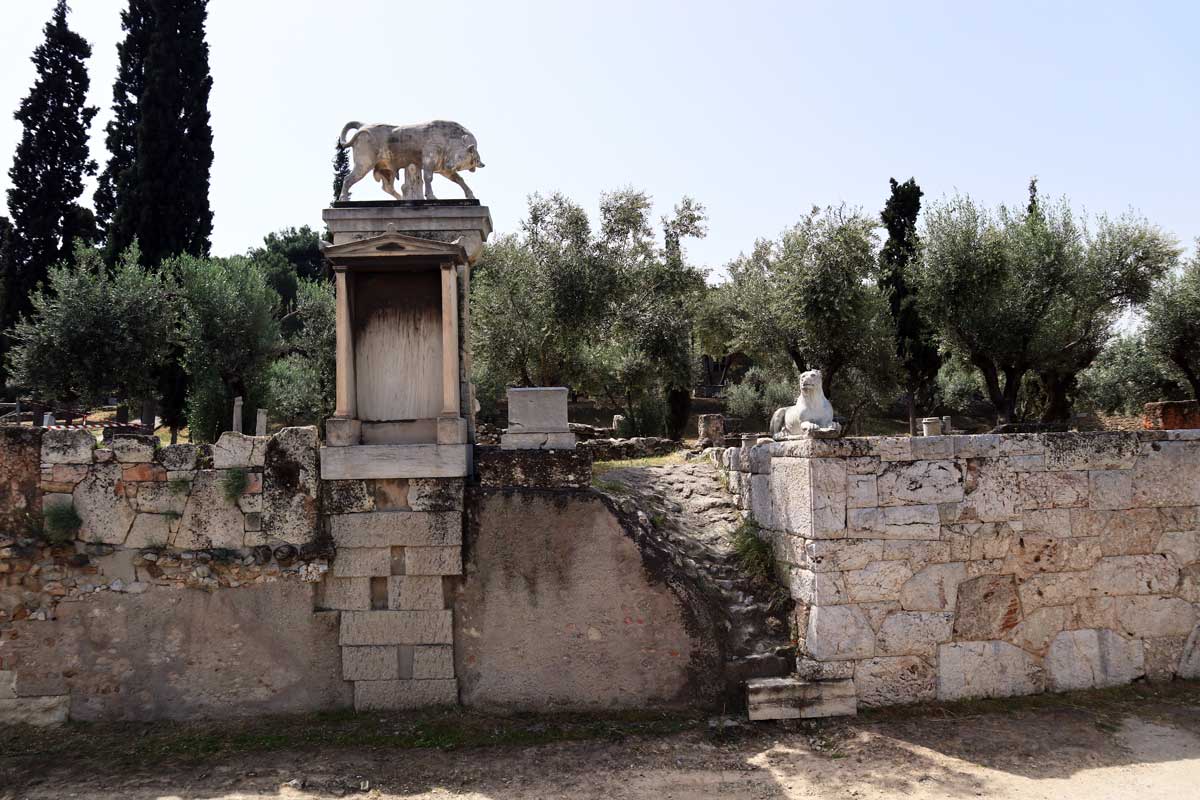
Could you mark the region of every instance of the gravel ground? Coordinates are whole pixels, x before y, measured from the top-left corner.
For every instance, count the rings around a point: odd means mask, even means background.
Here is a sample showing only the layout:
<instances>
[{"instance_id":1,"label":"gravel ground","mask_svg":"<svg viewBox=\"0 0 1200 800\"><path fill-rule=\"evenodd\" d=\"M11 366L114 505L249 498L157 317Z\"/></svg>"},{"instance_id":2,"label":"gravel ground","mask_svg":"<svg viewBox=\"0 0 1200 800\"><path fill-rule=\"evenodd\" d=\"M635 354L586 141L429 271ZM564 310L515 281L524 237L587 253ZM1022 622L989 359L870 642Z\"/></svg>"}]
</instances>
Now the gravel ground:
<instances>
[{"instance_id":1,"label":"gravel ground","mask_svg":"<svg viewBox=\"0 0 1200 800\"><path fill-rule=\"evenodd\" d=\"M1142 688L1112 692L878 712L850 720L738 725L719 735L704 720L664 718L658 721L547 722L545 718L498 718L467 714L422 718L298 718L250 723L70 726L55 732L0 730L0 798L103 798L107 799L242 798L601 798L608 800L678 798L1083 798L1186 799L1200 795L1200 684L1188 683L1167 690ZM475 741L542 741L538 744L473 745Z\"/></svg>"}]
</instances>

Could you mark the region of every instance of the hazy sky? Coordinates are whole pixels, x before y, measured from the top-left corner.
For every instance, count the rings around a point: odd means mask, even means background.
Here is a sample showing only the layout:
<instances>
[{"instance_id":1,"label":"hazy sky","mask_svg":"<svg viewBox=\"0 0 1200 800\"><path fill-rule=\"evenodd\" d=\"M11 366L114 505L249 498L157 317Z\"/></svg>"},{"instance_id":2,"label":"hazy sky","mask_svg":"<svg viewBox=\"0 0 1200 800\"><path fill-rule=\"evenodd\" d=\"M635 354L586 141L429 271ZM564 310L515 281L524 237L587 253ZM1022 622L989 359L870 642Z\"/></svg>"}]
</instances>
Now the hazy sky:
<instances>
[{"instance_id":1,"label":"hazy sky","mask_svg":"<svg viewBox=\"0 0 1200 800\"><path fill-rule=\"evenodd\" d=\"M688 247L694 261L715 268L797 220L812 205L846 202L875 213L886 199L888 178L915 176L929 198L963 190L988 203L1021 202L1032 174L1047 194L1067 194L1078 209L1115 214L1134 207L1190 245L1200 228L1199 5L1185 2L735 2L462 2L387 0L211 0L208 30L214 86L211 102L215 147L211 200L215 212L214 253L241 253L277 227L320 223L320 211L331 198L331 144L348 120L400 123L442 118L460 121L477 135L486 169L465 176L501 231L514 231L530 192L560 190L593 210L600 191L631 185L647 190L663 214L685 193L709 210L709 238ZM0 0L0 191L8 188L7 170L20 130L10 116L33 82L32 53L54 0ZM108 118L123 0L74 0L70 24L93 44L91 101L101 107L92 131L95 158L104 164L103 127ZM354 199L387 199L369 178L358 186ZM434 189L444 198L461 196L458 188L438 176Z\"/></svg>"}]
</instances>

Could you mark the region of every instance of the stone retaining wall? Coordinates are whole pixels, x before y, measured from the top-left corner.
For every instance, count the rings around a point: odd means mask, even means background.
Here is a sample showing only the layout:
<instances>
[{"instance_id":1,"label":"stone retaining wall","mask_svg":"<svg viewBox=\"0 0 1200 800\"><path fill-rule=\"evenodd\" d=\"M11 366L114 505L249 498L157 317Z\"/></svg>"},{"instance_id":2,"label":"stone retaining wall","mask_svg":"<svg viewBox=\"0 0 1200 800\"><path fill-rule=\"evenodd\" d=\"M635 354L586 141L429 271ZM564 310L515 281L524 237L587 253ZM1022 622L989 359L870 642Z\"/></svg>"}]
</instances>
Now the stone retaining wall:
<instances>
[{"instance_id":1,"label":"stone retaining wall","mask_svg":"<svg viewBox=\"0 0 1200 800\"><path fill-rule=\"evenodd\" d=\"M851 681L863 706L1070 690L1200 674L1200 431L1157 431L1132 433L894 437L751 443L709 453L727 471L728 485L773 543L779 568L798 604L799 677L819 681Z\"/></svg>"}]
</instances>

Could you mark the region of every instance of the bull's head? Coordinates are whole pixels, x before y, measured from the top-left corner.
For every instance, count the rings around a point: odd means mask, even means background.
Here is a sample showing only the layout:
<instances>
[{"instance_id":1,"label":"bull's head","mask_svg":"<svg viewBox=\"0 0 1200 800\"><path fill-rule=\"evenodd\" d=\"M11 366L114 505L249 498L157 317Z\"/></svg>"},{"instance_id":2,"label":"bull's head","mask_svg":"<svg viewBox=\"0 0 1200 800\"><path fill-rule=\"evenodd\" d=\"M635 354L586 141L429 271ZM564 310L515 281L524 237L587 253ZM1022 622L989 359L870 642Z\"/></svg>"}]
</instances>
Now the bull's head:
<instances>
[{"instance_id":1,"label":"bull's head","mask_svg":"<svg viewBox=\"0 0 1200 800\"><path fill-rule=\"evenodd\" d=\"M474 136L467 134L463 136L463 146L456 161L455 171L460 171L465 170L473 172L478 168L482 168L485 166L480 158Z\"/></svg>"}]
</instances>

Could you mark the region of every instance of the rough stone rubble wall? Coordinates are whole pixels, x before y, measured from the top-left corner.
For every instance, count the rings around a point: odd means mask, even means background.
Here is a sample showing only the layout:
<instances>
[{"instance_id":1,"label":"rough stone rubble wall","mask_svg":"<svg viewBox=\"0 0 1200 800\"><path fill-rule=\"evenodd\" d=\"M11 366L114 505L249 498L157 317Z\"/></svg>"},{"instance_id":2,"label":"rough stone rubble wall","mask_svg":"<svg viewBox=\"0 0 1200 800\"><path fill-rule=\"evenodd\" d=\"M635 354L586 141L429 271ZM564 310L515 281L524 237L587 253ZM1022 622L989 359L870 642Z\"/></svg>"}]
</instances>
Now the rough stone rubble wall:
<instances>
[{"instance_id":1,"label":"rough stone rubble wall","mask_svg":"<svg viewBox=\"0 0 1200 800\"><path fill-rule=\"evenodd\" d=\"M0 451L7 478L0 513L0 720L46 722L73 716L85 718L168 713L136 702L161 673L179 674L208 694L205 699L175 704L199 714L237 713L237 707L281 709L326 704L337 689L314 694L312 687L330 677L309 681L285 655L270 681L277 698L247 706L246 691L203 685L208 678L188 669L205 658L183 647L157 661L138 658L139 642L123 640L135 626L121 615L158 619L159 626L142 627L140 639L191 634L181 620L204 602L168 590L252 588L283 581L306 585L322 580L331 550L322 541L317 502L317 436L315 428L288 428L269 438L225 433L217 444L159 447L152 437L118 435L108 447L98 447L91 434L82 430L50 430L36 438L28 429L5 429ZM303 613L312 618L312 589L247 596L241 606L256 611L238 627L237 636L275 640L280 653L289 649L263 615L292 613L271 603L307 598ZM42 537L43 508L72 505L82 523L73 540L51 544ZM88 647L111 648L112 658L71 660L70 653L89 652ZM296 642L323 635L324 622L314 619L312 630L296 630ZM103 619L87 623L88 616L104 608ZM270 666L261 663L244 667L260 671ZM96 641L79 642L82 631ZM234 684L237 670L225 667ZM121 708L122 692L132 699Z\"/></svg>"},{"instance_id":2,"label":"rough stone rubble wall","mask_svg":"<svg viewBox=\"0 0 1200 800\"><path fill-rule=\"evenodd\" d=\"M772 540L780 569L797 602L798 673L811 680L852 680L861 705L873 706L985 696L1003 696L1116 685L1136 680L1200 676L1200 431L1152 431L1133 433L895 437L775 442L710 451L727 472L730 488Z\"/></svg>"}]
</instances>

